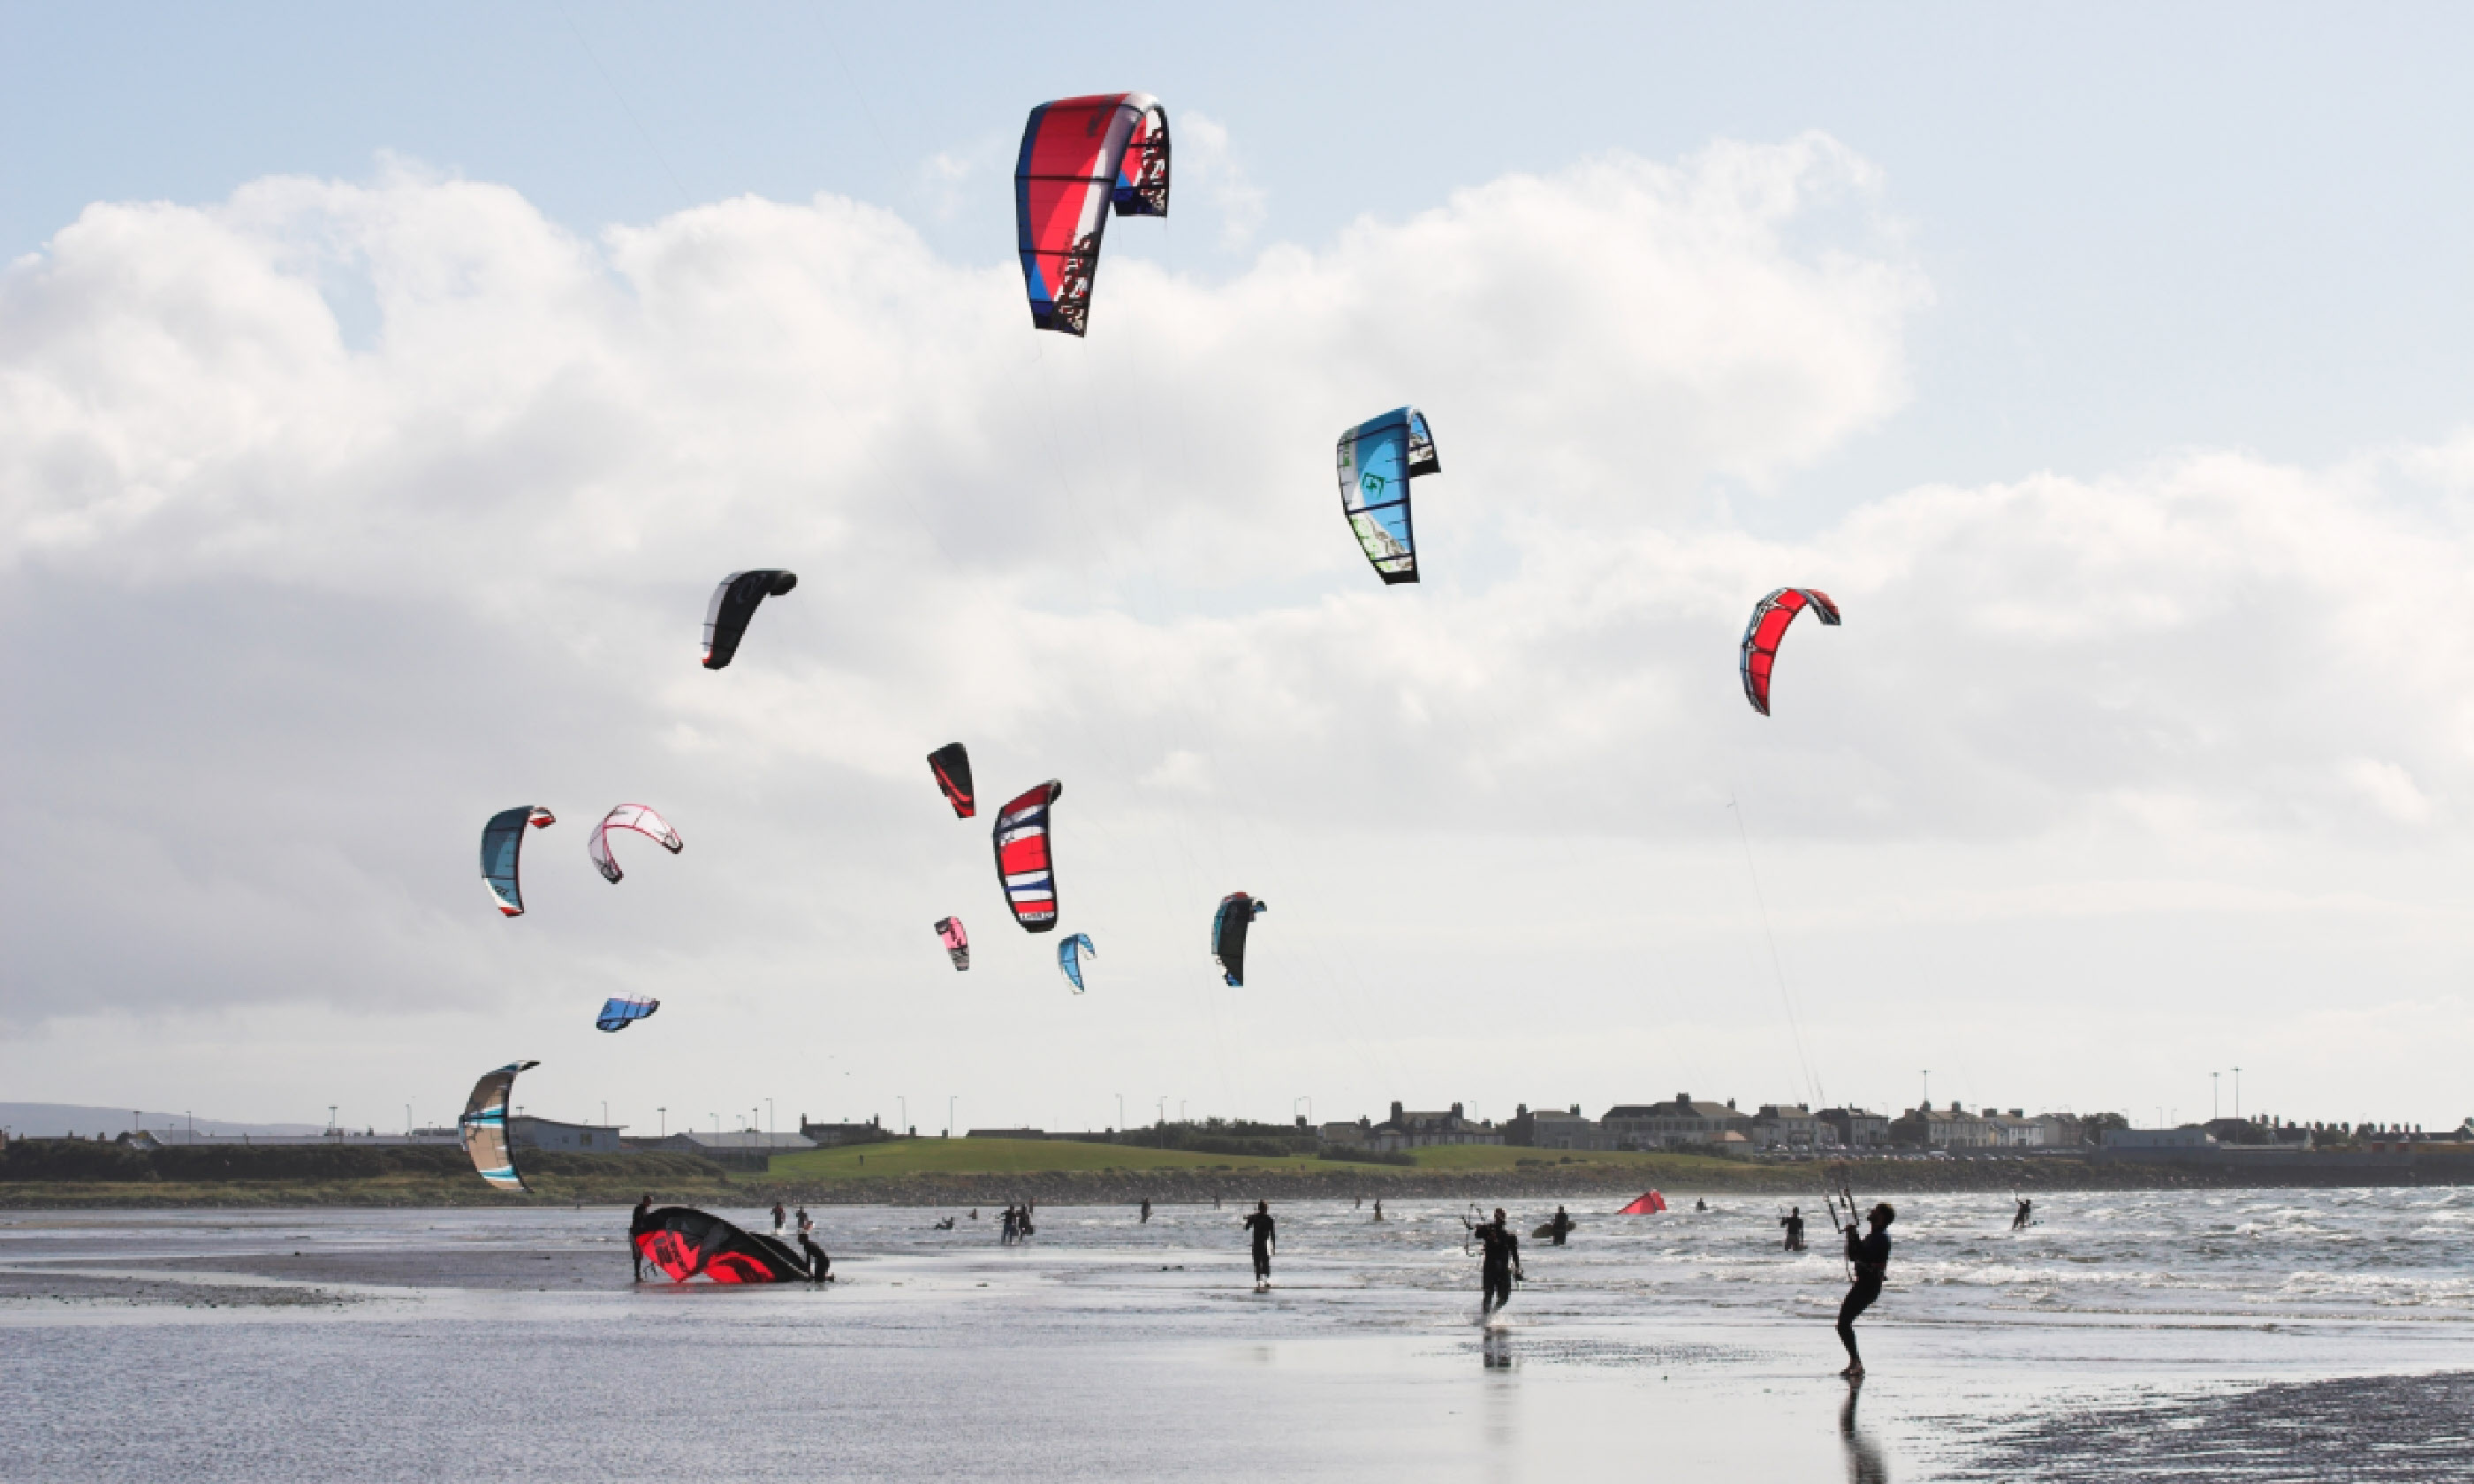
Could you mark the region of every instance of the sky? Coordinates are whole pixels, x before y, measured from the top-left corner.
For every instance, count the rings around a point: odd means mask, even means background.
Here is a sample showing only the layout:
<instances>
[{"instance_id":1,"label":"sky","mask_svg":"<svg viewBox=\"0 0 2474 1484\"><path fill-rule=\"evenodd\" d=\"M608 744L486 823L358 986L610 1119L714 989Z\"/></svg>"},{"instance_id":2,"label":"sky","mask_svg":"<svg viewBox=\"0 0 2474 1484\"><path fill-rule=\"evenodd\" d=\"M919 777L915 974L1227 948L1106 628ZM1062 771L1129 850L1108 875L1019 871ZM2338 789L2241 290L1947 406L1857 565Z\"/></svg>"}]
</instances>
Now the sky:
<instances>
[{"instance_id":1,"label":"sky","mask_svg":"<svg viewBox=\"0 0 2474 1484\"><path fill-rule=\"evenodd\" d=\"M529 1112L667 1128L877 1116L934 1129L1254 1116L1699 1098L2120 1111L2146 1124L2236 1111L2298 1118L2454 1124L2464 1117L2474 642L2455 605L2474 551L2474 114L2462 12L2241 7L1575 9L1508 33L1477 8L1256 9L1030 43L1014 12L567 2L375 15L310 7L0 9L0 605L7 615L0 1085L7 1097L392 1127L449 1120L479 1071L522 1057ZM1112 227L1085 341L1032 331L1012 255L1009 169L1024 112L1041 99L1133 87L1166 101L1177 152L1172 218ZM1004 914L982 821L954 821L922 758L959 738L991 802L1054 776L1063 925L1099 945L1083 996ZM1444 467L1416 492L1423 584L1377 584L1336 512L1330 440L1403 401L1429 415ZM1754 600L1782 585L1830 590L1847 622L1789 633L1770 718L1743 704L1735 646ZM722 572L796 569L727 672L693 663L705 597ZM559 815L526 846L526 917L499 919L473 874L480 821L518 802ZM622 801L654 804L687 841L676 859L626 839L615 888L579 857L593 822ZM1240 888L1266 899L1243 990L1221 985L1204 942L1213 903ZM608 993L658 995L662 1013L618 1037L589 1023ZM929 924L959 913L976 953L956 975Z\"/></svg>"}]
</instances>

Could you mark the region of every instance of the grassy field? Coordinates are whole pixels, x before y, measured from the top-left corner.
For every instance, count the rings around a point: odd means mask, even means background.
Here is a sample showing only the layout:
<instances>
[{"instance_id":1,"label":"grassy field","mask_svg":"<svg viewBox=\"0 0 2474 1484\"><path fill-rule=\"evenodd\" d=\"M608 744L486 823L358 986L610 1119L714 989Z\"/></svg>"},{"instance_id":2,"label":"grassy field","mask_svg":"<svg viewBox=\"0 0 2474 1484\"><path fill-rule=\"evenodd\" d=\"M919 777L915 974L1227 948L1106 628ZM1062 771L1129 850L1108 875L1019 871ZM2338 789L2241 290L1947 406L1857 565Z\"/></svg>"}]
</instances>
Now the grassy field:
<instances>
[{"instance_id":1,"label":"grassy field","mask_svg":"<svg viewBox=\"0 0 2474 1484\"><path fill-rule=\"evenodd\" d=\"M1504 1146L1440 1146L1414 1151L1415 1165L1360 1163L1301 1157L1273 1158L1202 1154L1122 1144L996 1138L925 1138L775 1156L770 1162L770 1178L788 1182L885 1180L907 1175L1034 1174L1058 1172L1277 1170L1349 1174L1370 1181L1413 1177L1422 1173L1479 1173L1498 1171L1543 1175L1562 1170L1595 1176L1636 1169L1646 1184L1689 1179L1704 1186L1724 1186L1762 1175L1758 1168L1724 1160L1689 1156L1604 1153L1561 1156Z\"/></svg>"}]
</instances>

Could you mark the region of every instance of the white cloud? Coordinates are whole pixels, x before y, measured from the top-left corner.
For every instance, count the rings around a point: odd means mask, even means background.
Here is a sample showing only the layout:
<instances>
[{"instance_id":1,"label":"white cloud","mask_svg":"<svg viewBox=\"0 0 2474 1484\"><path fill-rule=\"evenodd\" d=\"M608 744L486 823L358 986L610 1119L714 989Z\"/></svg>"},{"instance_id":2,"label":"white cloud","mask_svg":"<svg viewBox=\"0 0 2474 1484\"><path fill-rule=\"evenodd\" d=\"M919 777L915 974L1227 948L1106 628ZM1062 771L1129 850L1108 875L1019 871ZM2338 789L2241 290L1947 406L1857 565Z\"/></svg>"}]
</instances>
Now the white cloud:
<instances>
[{"instance_id":1,"label":"white cloud","mask_svg":"<svg viewBox=\"0 0 2474 1484\"><path fill-rule=\"evenodd\" d=\"M1696 1089L1752 1076L1747 1064L1776 993L1744 969L1743 857L1719 802L1741 798L1809 1031L1851 1065L1990 972L2036 981L2035 1003L1974 1005L1978 1051L2054 1000L2107 1004L2309 1001L2376 922L2381 981L2430 997L2469 956L2442 880L2474 754L2474 651L2444 607L2469 554L2456 454L2407 450L2322 471L2197 451L2114 475L1905 491L1786 541L1699 518L1712 477L1758 487L1894 414L1906 395L1901 328L1928 293L1905 262L1823 226L1880 189L1869 165L1818 135L1658 165L1619 155L1473 186L1406 222L1362 221L1323 247L1278 244L1219 284L1121 255L1103 266L1087 342L1032 333L1014 267L941 261L896 217L847 202L729 201L581 241L503 188L396 169L371 185L269 179L212 207L99 204L0 279L0 567L18 639L5 762L27 792L0 890L16 965L0 989L24 1097L109 1067L104 1027L197 1015L425 1017L418 1051L326 1046L357 1079L438 1082L514 1032L594 1067L616 1055L581 1022L605 992L653 989L674 1081L808 1076L802 1046L869 1044L882 1076L962 1078L1000 1100L1138 1064L1260 1113L1298 1077L1368 1098L1378 1075L1518 1078L1479 1097L1636 1095L1637 1042L1661 1045ZM1107 956L1064 1046L1046 951L1002 923L981 827L945 818L920 757L954 736L970 741L986 799L1057 775L1066 914ZM1418 491L1424 586L1378 587L1337 515L1330 444L1342 425L1410 399L1433 417L1446 470ZM1501 1067L1489 1050L1501 985L1553 984L1572 1014L1616 1024L1597 1065ZM1848 623L1790 634L1769 721L1736 694L1734 641L1754 597L1786 582L1832 590ZM692 663L705 591L725 569L762 563L802 572L721 676ZM1231 1028L1198 943L1212 901L1241 886L1273 900L1250 1006ZM517 802L562 813L529 848L531 917L501 922L472 877L479 819ZM609 889L581 861L583 826L621 798L661 806L689 844ZM2054 1048L1990 1098L2097 1101ZM958 984L926 924L958 909L984 948ZM346 335L329 302L338 273L365 282L376 332ZM1423 1036L1417 1066L1389 1039L1407 1017Z\"/></svg>"},{"instance_id":2,"label":"white cloud","mask_svg":"<svg viewBox=\"0 0 2474 1484\"><path fill-rule=\"evenodd\" d=\"M1253 181L1232 153L1227 127L1198 111L1185 109L1176 121L1174 137L1176 184L1208 202L1221 220L1220 241L1223 249L1234 251L1247 246L1263 226L1268 213L1268 193Z\"/></svg>"}]
</instances>

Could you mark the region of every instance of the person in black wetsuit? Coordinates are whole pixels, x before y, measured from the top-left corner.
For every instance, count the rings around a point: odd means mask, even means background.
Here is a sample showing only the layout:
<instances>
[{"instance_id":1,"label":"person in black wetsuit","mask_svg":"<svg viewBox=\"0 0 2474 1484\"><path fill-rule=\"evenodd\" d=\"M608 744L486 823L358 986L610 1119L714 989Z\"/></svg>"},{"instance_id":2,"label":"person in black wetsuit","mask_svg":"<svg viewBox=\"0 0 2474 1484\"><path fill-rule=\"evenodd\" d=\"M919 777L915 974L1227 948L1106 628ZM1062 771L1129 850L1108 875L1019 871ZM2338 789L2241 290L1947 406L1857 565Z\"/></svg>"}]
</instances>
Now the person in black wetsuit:
<instances>
[{"instance_id":1,"label":"person in black wetsuit","mask_svg":"<svg viewBox=\"0 0 2474 1484\"><path fill-rule=\"evenodd\" d=\"M1146 1197L1141 1200L1139 1224L1148 1224L1152 1214L1152 1202Z\"/></svg>"},{"instance_id":2,"label":"person in black wetsuit","mask_svg":"<svg viewBox=\"0 0 2474 1484\"><path fill-rule=\"evenodd\" d=\"M2031 1220L2032 1203L2030 1199L2022 1198L2018 1201L2012 1228L2013 1232L2023 1230L2029 1226Z\"/></svg>"},{"instance_id":3,"label":"person in black wetsuit","mask_svg":"<svg viewBox=\"0 0 2474 1484\"><path fill-rule=\"evenodd\" d=\"M1806 1223L1800 1214L1800 1208L1791 1207L1789 1214L1780 1219L1780 1223L1784 1230L1784 1250L1788 1252L1801 1252L1806 1250L1805 1230Z\"/></svg>"},{"instance_id":4,"label":"person in black wetsuit","mask_svg":"<svg viewBox=\"0 0 2474 1484\"><path fill-rule=\"evenodd\" d=\"M1471 1233L1482 1246L1482 1317L1500 1309L1509 1303L1514 1278L1521 1276L1517 1237L1508 1225L1505 1210L1499 1208L1494 1210L1492 1222L1476 1226Z\"/></svg>"},{"instance_id":5,"label":"person in black wetsuit","mask_svg":"<svg viewBox=\"0 0 2474 1484\"><path fill-rule=\"evenodd\" d=\"M1564 1208L1559 1204L1556 1213L1547 1226L1552 1246L1564 1246L1569 1233L1573 1230L1575 1225Z\"/></svg>"},{"instance_id":6,"label":"person in black wetsuit","mask_svg":"<svg viewBox=\"0 0 2474 1484\"><path fill-rule=\"evenodd\" d=\"M828 1254L813 1241L808 1231L802 1230L798 1234L797 1240L809 1266L809 1278L813 1284L833 1281L831 1274L831 1259Z\"/></svg>"},{"instance_id":7,"label":"person in black wetsuit","mask_svg":"<svg viewBox=\"0 0 2474 1484\"><path fill-rule=\"evenodd\" d=\"M1258 1290L1268 1288L1271 1275L1271 1257L1275 1246L1274 1218L1269 1213L1267 1201L1258 1201L1256 1211L1246 1218L1242 1227L1250 1233L1253 1269Z\"/></svg>"},{"instance_id":8,"label":"person in black wetsuit","mask_svg":"<svg viewBox=\"0 0 2474 1484\"><path fill-rule=\"evenodd\" d=\"M1880 1297L1892 1245L1887 1232L1895 1218L1895 1210L1887 1203L1877 1205L1866 1217L1873 1230L1864 1235L1852 1224L1844 1229L1846 1259L1853 1265L1855 1279L1839 1311L1835 1328L1851 1359L1840 1375L1852 1380L1860 1380L1865 1375L1853 1326L1855 1320Z\"/></svg>"},{"instance_id":9,"label":"person in black wetsuit","mask_svg":"<svg viewBox=\"0 0 2474 1484\"><path fill-rule=\"evenodd\" d=\"M652 1196L646 1192L635 1208L631 1219L629 1245L634 1263L634 1281L643 1281L643 1254L638 1238L648 1230L648 1219L652 1207Z\"/></svg>"}]
</instances>

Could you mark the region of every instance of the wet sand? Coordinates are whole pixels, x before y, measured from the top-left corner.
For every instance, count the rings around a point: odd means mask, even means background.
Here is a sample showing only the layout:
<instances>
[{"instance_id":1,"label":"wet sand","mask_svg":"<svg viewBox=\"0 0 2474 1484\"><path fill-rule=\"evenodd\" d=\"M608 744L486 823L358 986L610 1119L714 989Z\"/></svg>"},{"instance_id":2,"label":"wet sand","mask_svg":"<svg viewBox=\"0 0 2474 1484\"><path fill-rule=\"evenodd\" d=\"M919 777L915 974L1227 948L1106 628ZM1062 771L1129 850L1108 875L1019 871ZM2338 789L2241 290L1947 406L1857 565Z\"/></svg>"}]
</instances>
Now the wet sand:
<instances>
[{"instance_id":1,"label":"wet sand","mask_svg":"<svg viewBox=\"0 0 2474 1484\"><path fill-rule=\"evenodd\" d=\"M1851 1395L1827 1318L1842 1284L1833 1259L1779 1255L1765 1208L1623 1227L1594 1212L1572 1249L1530 1244L1529 1281L1500 1324L1481 1328L1457 1209L1400 1209L1381 1228L1346 1204L1288 1210L1273 1291L1253 1293L1233 1210L1176 1212L1141 1228L1120 1209L1044 1210L1037 1241L1004 1249L985 1221L936 1233L919 1211L836 1210L823 1234L846 1281L819 1290L634 1283L612 1211L28 1217L0 1225L0 1477L86 1479L953 1478L1515 1479L1691 1472L1724 1479L2431 1479L2466 1472L2470 1306L2448 1254L2462 1236L2449 1198L2394 1196L2334 1214L2308 1282L2273 1267L2304 1247L2275 1205L2255 1211L2194 1202L2090 1213L2115 1244L2066 1228L2041 1257L1968 1208L1918 1208L1898 1282L1863 1329L1874 1377Z\"/></svg>"}]
</instances>

